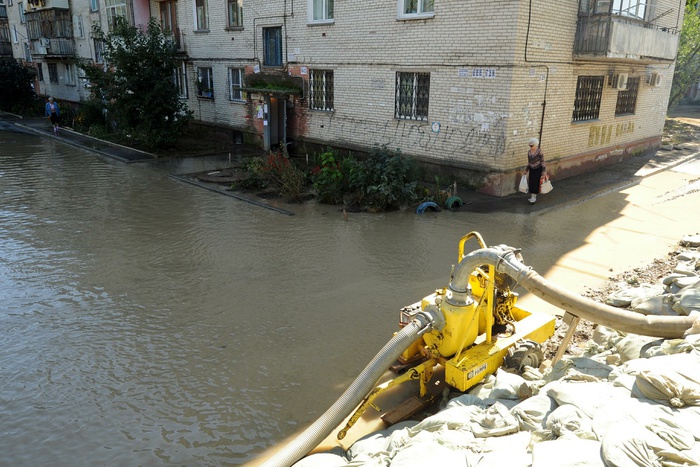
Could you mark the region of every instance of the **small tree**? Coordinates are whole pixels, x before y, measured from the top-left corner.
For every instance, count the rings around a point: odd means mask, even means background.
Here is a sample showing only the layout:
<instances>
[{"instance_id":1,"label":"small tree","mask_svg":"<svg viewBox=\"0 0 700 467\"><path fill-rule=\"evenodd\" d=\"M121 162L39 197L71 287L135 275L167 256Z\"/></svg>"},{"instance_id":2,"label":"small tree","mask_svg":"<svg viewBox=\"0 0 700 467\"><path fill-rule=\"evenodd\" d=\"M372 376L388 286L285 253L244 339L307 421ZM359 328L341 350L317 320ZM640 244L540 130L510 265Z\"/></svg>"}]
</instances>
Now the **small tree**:
<instances>
[{"instance_id":1,"label":"small tree","mask_svg":"<svg viewBox=\"0 0 700 467\"><path fill-rule=\"evenodd\" d=\"M31 85L32 77L28 69L20 64L17 60L10 58L0 58L0 90L0 109L21 113L31 106L35 97L35 93Z\"/></svg>"},{"instance_id":2,"label":"small tree","mask_svg":"<svg viewBox=\"0 0 700 467\"><path fill-rule=\"evenodd\" d=\"M193 117L179 97L179 90L173 78L177 64L175 44L162 28L156 19L152 17L145 32L129 25L125 18L117 17L113 30L106 35L98 25L93 26L93 36L104 44L104 58L109 67L105 69L89 61L80 64L92 86L93 98L103 103L107 111L114 130L121 137L129 137L138 144L148 149L173 146L184 131L188 121Z\"/></svg>"},{"instance_id":3,"label":"small tree","mask_svg":"<svg viewBox=\"0 0 700 467\"><path fill-rule=\"evenodd\" d=\"M680 36L671 92L669 100L669 107L679 103L690 86L697 82L700 77L700 12L698 11L697 0L686 2L684 19Z\"/></svg>"}]
</instances>

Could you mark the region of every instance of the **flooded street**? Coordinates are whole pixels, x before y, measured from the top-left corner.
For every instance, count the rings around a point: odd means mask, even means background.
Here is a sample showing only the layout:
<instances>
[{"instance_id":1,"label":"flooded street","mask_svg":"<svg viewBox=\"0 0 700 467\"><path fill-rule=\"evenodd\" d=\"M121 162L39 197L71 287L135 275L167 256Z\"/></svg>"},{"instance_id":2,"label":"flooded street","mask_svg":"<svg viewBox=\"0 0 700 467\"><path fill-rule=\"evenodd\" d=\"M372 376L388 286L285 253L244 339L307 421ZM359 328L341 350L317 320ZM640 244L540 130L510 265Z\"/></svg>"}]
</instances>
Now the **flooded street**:
<instances>
[{"instance_id":1,"label":"flooded street","mask_svg":"<svg viewBox=\"0 0 700 467\"><path fill-rule=\"evenodd\" d=\"M184 167L165 164L125 164L31 134L0 131L0 400L2 464L11 465L236 465L246 463L302 428L326 410L397 329L398 310L448 283L451 265L455 263L459 238L473 229L481 233L487 243L522 247L526 263L544 275L563 255L581 246L594 229L617 217L628 202L624 194L612 194L595 201L541 214L450 212L417 215L412 211L384 214L351 214L346 222L336 206L280 205L296 214L290 217L180 182L167 175Z\"/></svg>"}]
</instances>

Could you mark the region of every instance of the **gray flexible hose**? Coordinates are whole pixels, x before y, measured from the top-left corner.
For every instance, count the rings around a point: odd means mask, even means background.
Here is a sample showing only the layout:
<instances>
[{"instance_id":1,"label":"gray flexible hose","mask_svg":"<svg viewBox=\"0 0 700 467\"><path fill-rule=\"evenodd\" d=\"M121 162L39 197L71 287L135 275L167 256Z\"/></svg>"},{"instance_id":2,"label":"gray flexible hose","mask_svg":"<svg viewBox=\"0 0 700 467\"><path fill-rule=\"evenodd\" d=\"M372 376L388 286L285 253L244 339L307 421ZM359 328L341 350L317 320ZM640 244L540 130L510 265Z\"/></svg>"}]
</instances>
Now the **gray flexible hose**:
<instances>
[{"instance_id":1,"label":"gray flexible hose","mask_svg":"<svg viewBox=\"0 0 700 467\"><path fill-rule=\"evenodd\" d=\"M495 267L497 272L504 273L516 280L519 284L539 298L578 317L621 331L642 335L666 338L682 338L685 331L693 325L695 318L687 316L648 316L603 304L568 291L547 280L517 259L513 248L502 246L477 250L465 256L455 269L449 288L453 293L453 300L458 301L466 293L470 274L475 268L486 264Z\"/></svg>"},{"instance_id":2,"label":"gray flexible hose","mask_svg":"<svg viewBox=\"0 0 700 467\"><path fill-rule=\"evenodd\" d=\"M417 315L414 320L399 331L380 351L332 406L303 432L281 450L263 463L261 467L289 467L306 455L329 435L360 403L373 388L381 377L402 353L424 333L431 329L435 320L440 319L431 312L424 312Z\"/></svg>"}]
</instances>

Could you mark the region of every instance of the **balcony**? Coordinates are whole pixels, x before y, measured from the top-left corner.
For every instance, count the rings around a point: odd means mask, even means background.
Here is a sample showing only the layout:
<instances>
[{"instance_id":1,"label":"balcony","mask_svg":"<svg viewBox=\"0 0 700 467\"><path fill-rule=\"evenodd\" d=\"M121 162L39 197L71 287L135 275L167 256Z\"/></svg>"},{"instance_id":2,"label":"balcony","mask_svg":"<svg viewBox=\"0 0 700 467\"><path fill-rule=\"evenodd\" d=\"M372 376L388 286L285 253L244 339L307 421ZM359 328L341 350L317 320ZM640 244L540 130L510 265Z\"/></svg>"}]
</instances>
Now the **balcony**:
<instances>
[{"instance_id":1,"label":"balcony","mask_svg":"<svg viewBox=\"0 0 700 467\"><path fill-rule=\"evenodd\" d=\"M30 49L30 53L35 56L54 57L70 57L75 55L74 41L72 39L62 38L42 38L38 39L29 40Z\"/></svg>"},{"instance_id":2,"label":"balcony","mask_svg":"<svg viewBox=\"0 0 700 467\"><path fill-rule=\"evenodd\" d=\"M677 30L658 27L637 19L628 18L613 14L600 14L598 15L580 15L578 20L576 36L574 47L574 59L585 60L612 61L626 61L634 63L647 64L666 62L672 62L676 57L678 47L679 35Z\"/></svg>"}]
</instances>

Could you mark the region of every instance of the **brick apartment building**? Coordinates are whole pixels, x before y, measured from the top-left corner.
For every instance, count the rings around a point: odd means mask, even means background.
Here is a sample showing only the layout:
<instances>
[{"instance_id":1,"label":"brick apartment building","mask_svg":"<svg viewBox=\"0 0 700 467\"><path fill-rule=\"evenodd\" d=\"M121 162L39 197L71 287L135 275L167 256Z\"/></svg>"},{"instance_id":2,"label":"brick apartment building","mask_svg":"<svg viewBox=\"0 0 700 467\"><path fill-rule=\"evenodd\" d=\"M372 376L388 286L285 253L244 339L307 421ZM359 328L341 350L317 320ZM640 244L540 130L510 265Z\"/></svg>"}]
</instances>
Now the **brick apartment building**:
<instances>
[{"instance_id":1,"label":"brick apartment building","mask_svg":"<svg viewBox=\"0 0 700 467\"><path fill-rule=\"evenodd\" d=\"M79 103L90 94L71 59L80 56L101 62L100 47L89 35L94 22L106 30L115 15L125 16L136 26L145 26L149 16L157 16L175 37L183 63L174 75L196 120L212 137L258 144L266 149L287 143L291 152L310 154L328 146L361 153L380 145L396 148L428 167L447 183L456 180L497 197L513 193L526 161L527 139L539 137L553 178L564 178L597 169L660 146L685 3L681 0L583 0L553 3L541 0L392 0L364 2L315 0L0 0L0 52L26 61L37 68L37 91Z\"/></svg>"}]
</instances>

